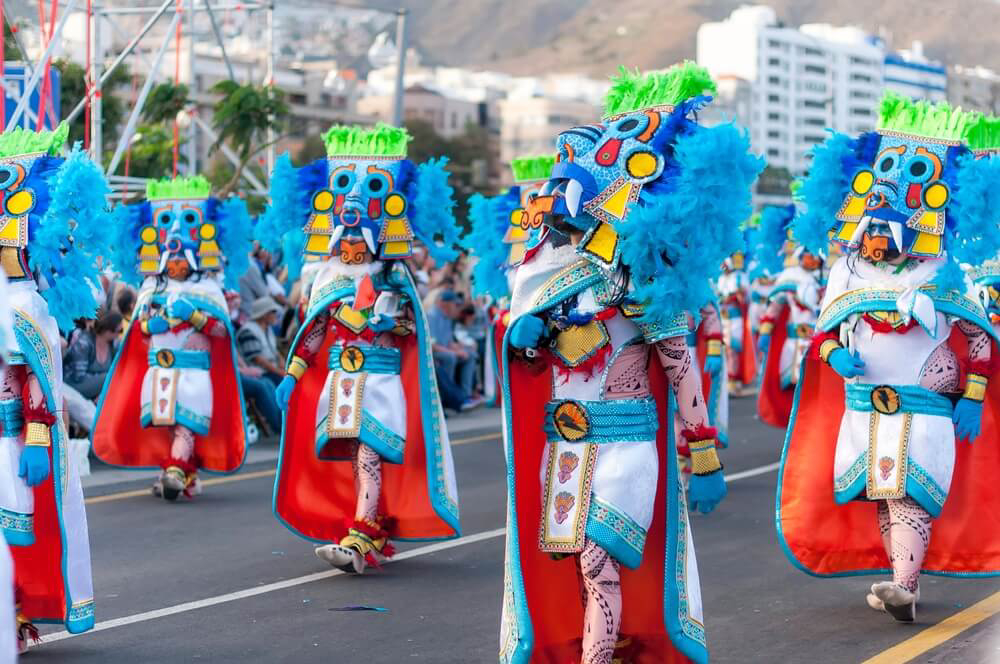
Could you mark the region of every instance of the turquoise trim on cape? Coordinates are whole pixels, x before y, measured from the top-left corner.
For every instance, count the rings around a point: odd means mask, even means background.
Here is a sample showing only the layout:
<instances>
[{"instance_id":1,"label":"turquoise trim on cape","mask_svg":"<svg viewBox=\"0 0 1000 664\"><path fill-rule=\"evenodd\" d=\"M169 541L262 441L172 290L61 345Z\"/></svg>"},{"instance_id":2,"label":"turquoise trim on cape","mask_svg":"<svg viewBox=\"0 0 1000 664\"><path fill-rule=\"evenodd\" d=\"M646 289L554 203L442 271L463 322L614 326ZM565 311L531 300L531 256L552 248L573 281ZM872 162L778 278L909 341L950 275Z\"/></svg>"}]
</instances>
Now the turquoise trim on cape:
<instances>
[{"instance_id":1,"label":"turquoise trim on cape","mask_svg":"<svg viewBox=\"0 0 1000 664\"><path fill-rule=\"evenodd\" d=\"M455 531L453 536L432 538L393 538L398 541L437 541L453 539L461 536L458 504L448 496L445 482L441 438L441 407L434 368L433 354L425 316L420 304L421 300L411 275L403 264L394 262L387 280L381 281L384 271L372 276L376 289L390 288L406 295L413 309L418 347L422 418L429 485L429 497L436 514ZM355 292L352 280L335 278L318 291L322 299L311 301L306 318L289 348L297 348L302 336L315 316L329 307L330 303ZM283 468L287 411L282 414L282 429L276 477L272 494L272 513L278 521L296 535L310 541L321 541L302 535L281 517L276 506L278 485ZM289 362L293 355L290 351Z\"/></svg>"},{"instance_id":2,"label":"turquoise trim on cape","mask_svg":"<svg viewBox=\"0 0 1000 664\"><path fill-rule=\"evenodd\" d=\"M784 475L788 449L790 443L800 404L801 387L805 381L805 374L811 362L804 361L800 370L800 376L795 392L791 414L784 441L780 463L775 502L775 526L781 549L786 558L794 567L811 576L818 578L833 578L887 574L893 572L889 567L869 569L850 570L831 574L821 574L806 568L795 556L788 545L781 528L781 503L782 479ZM952 572L932 570L922 570L920 574L935 576L963 578L990 578L1000 576L1000 570L970 573L966 572ZM906 485L907 493L919 501L920 492L910 493L912 475L908 472ZM910 467L914 463L910 458Z\"/></svg>"},{"instance_id":3,"label":"turquoise trim on cape","mask_svg":"<svg viewBox=\"0 0 1000 664\"><path fill-rule=\"evenodd\" d=\"M591 499L585 530L586 537L594 541L623 565L630 569L637 569L641 564L647 531L624 513L595 495Z\"/></svg>"},{"instance_id":4,"label":"turquoise trim on cape","mask_svg":"<svg viewBox=\"0 0 1000 664\"><path fill-rule=\"evenodd\" d=\"M384 426L367 412L363 410L359 437L360 442L369 446L387 463L399 464L403 462L405 447L405 439L397 435ZM317 425L315 449L318 457L320 450L331 440L326 432L327 417L323 417ZM350 457L331 457L319 457L321 461L340 461L351 460Z\"/></svg>"},{"instance_id":5,"label":"turquoise trim on cape","mask_svg":"<svg viewBox=\"0 0 1000 664\"><path fill-rule=\"evenodd\" d=\"M0 527L8 545L13 546L32 546L35 540L33 530L34 518L32 514L19 513L0 507Z\"/></svg>"},{"instance_id":6,"label":"turquoise trim on cape","mask_svg":"<svg viewBox=\"0 0 1000 664\"><path fill-rule=\"evenodd\" d=\"M230 357L234 373L237 375L236 385L239 398L241 412L246 414L247 410L241 382L238 378L239 374L237 361L236 334L228 313L223 311L216 303L201 297L191 297L203 310L207 310L209 315L223 322L226 328L230 347ZM139 316L134 316L127 329L106 376L105 382L97 401L95 412L95 418L90 427L91 436L96 427L97 419L102 411L111 381L116 372L117 366L127 345L131 334L143 334L138 328ZM199 469L200 472L212 475L234 475L241 470L246 460L247 443L244 450L244 455L240 463L234 470L227 472L212 471L205 469ZM140 471L149 470L161 470L160 466L123 466L116 464L106 464L111 467L126 470ZM247 440L246 429L246 417L243 416L244 440ZM93 442L91 438L91 452L93 455ZM213 404L213 409L219 405ZM140 303L137 301L137 310ZM142 416L140 411L140 421ZM199 435L204 435L207 431Z\"/></svg>"}]
</instances>

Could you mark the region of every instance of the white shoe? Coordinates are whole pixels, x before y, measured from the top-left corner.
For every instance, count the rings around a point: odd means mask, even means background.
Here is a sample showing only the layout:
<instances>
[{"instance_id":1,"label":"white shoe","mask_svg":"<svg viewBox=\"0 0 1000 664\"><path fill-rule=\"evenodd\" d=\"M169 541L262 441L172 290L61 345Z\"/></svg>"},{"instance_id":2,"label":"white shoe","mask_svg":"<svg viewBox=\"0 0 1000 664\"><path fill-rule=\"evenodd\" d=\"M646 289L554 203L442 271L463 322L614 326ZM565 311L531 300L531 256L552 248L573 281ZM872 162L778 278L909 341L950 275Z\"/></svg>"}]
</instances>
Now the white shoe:
<instances>
[{"instance_id":1,"label":"white shoe","mask_svg":"<svg viewBox=\"0 0 1000 664\"><path fill-rule=\"evenodd\" d=\"M915 622L916 608L916 603L918 599L918 592L911 592L894 582L886 581L873 584L870 593L883 603L883 609L899 622ZM871 600L868 605L872 605Z\"/></svg>"},{"instance_id":2,"label":"white shoe","mask_svg":"<svg viewBox=\"0 0 1000 664\"><path fill-rule=\"evenodd\" d=\"M339 544L330 544L318 547L314 551L316 556L320 559L328 563L332 566L345 572L361 574L365 571L366 565L366 561L364 556L354 548L340 546Z\"/></svg>"},{"instance_id":3,"label":"white shoe","mask_svg":"<svg viewBox=\"0 0 1000 664\"><path fill-rule=\"evenodd\" d=\"M866 596L866 600L869 607L877 611L882 612L886 612L884 602L876 596L873 592L869 592ZM920 588L918 587L914 594L914 602L917 603L920 601ZM874 588L875 583L871 588Z\"/></svg>"}]
</instances>

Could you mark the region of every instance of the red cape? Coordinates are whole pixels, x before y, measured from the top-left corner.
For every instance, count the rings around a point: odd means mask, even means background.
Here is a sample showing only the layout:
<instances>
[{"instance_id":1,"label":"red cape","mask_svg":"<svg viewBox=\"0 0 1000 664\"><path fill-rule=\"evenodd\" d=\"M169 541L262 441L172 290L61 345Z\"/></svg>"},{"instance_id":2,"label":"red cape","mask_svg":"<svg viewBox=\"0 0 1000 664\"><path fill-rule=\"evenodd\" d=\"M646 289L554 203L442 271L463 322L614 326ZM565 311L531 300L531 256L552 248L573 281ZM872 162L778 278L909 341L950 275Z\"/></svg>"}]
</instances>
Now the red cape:
<instances>
[{"instance_id":1,"label":"red cape","mask_svg":"<svg viewBox=\"0 0 1000 664\"><path fill-rule=\"evenodd\" d=\"M172 441L171 427L140 427L142 382L148 366L149 337L141 333L134 320L111 369L98 405L98 414L92 437L94 454L102 461L110 465L137 468L158 468L169 458ZM225 337L209 336L211 359L210 375L213 394L213 410L209 435L195 437L195 454L200 468L210 472L229 473L237 471L243 463L246 449L243 400L235 362L232 328L227 325L230 334Z\"/></svg>"},{"instance_id":2,"label":"red cape","mask_svg":"<svg viewBox=\"0 0 1000 664\"><path fill-rule=\"evenodd\" d=\"M794 398L795 389L781 389L780 360L782 349L787 338L787 324L790 313L788 307L784 307L773 328L763 374L758 395L757 408L759 418L765 423L782 429L788 426Z\"/></svg>"},{"instance_id":3,"label":"red cape","mask_svg":"<svg viewBox=\"0 0 1000 664\"><path fill-rule=\"evenodd\" d=\"M885 572L890 567L878 529L875 502L856 500L844 505L835 505L833 487L835 446L844 409L844 380L819 359L805 358L792 421L786 436L777 497L777 524L784 551L794 565L810 574L821 576ZM930 544L923 566L925 572L952 575L1000 575L1000 488L1000 379L996 377L990 382L982 420L982 435L972 444L956 440L956 459L951 488L940 516L933 522ZM953 330L951 341L953 348L965 346Z\"/></svg>"},{"instance_id":4,"label":"red cape","mask_svg":"<svg viewBox=\"0 0 1000 664\"><path fill-rule=\"evenodd\" d=\"M513 447L513 468L516 497L518 553L523 586L533 633L531 662L561 664L579 660L584 619L576 564L572 558L556 561L538 548L538 533L542 515L540 475L545 442L544 427L544 407L551 393L551 371L548 367L539 374L522 362L508 362L512 427L508 439ZM658 361L652 356L650 370L651 389L656 396L660 422L657 438L658 455L661 471L656 493L654 518L648 532L641 565L638 569L620 568L624 610L619 639L631 639L634 652L628 661L640 664L690 662L674 645L665 627L665 601L670 602L675 589L665 588L664 571L668 499L667 484L677 478L676 454L669 436L672 420L668 417L667 386Z\"/></svg>"}]
</instances>

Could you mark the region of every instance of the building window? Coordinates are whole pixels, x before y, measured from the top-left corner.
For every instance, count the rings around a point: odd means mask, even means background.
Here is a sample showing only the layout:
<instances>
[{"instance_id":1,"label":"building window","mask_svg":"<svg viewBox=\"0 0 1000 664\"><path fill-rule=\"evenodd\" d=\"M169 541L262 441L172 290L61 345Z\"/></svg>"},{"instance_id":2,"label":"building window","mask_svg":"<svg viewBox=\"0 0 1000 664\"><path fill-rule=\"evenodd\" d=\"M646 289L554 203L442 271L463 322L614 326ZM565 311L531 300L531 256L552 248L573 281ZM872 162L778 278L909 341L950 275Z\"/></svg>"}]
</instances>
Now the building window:
<instances>
[{"instance_id":1,"label":"building window","mask_svg":"<svg viewBox=\"0 0 1000 664\"><path fill-rule=\"evenodd\" d=\"M781 45L779 41L771 39L772 40L768 40L768 46L771 48L779 48Z\"/></svg>"},{"instance_id":2,"label":"building window","mask_svg":"<svg viewBox=\"0 0 1000 664\"><path fill-rule=\"evenodd\" d=\"M807 81L802 84L802 88L805 90L817 92L821 93L825 93L827 88L825 83L818 82L812 81Z\"/></svg>"},{"instance_id":3,"label":"building window","mask_svg":"<svg viewBox=\"0 0 1000 664\"><path fill-rule=\"evenodd\" d=\"M776 94L769 94L768 97L768 102L775 103L781 102L780 101L780 96Z\"/></svg>"},{"instance_id":4,"label":"building window","mask_svg":"<svg viewBox=\"0 0 1000 664\"><path fill-rule=\"evenodd\" d=\"M289 94L289 102L293 104L305 105L307 102L307 98L305 94Z\"/></svg>"},{"instance_id":5,"label":"building window","mask_svg":"<svg viewBox=\"0 0 1000 664\"><path fill-rule=\"evenodd\" d=\"M858 90L853 90L849 93L851 98L860 99L868 99L872 98L872 94L870 92Z\"/></svg>"},{"instance_id":6,"label":"building window","mask_svg":"<svg viewBox=\"0 0 1000 664\"><path fill-rule=\"evenodd\" d=\"M824 53L819 49L807 47L803 49L803 54L808 55L820 56Z\"/></svg>"},{"instance_id":7,"label":"building window","mask_svg":"<svg viewBox=\"0 0 1000 664\"><path fill-rule=\"evenodd\" d=\"M770 130L766 133L768 138L779 139L781 136L781 132L777 130Z\"/></svg>"},{"instance_id":8,"label":"building window","mask_svg":"<svg viewBox=\"0 0 1000 664\"><path fill-rule=\"evenodd\" d=\"M769 148L767 151L767 155L770 157L779 157L781 154L780 150L775 148Z\"/></svg>"},{"instance_id":9,"label":"building window","mask_svg":"<svg viewBox=\"0 0 1000 664\"><path fill-rule=\"evenodd\" d=\"M803 107L807 108L811 108L822 109L826 107L826 103L822 101L816 100L811 100L807 99L802 102Z\"/></svg>"},{"instance_id":10,"label":"building window","mask_svg":"<svg viewBox=\"0 0 1000 664\"><path fill-rule=\"evenodd\" d=\"M771 112L769 113L768 114L768 119L771 120L776 120L774 121L780 120L780 114L776 112Z\"/></svg>"},{"instance_id":11,"label":"building window","mask_svg":"<svg viewBox=\"0 0 1000 664\"><path fill-rule=\"evenodd\" d=\"M768 83L770 84L777 85L781 83L781 81L780 77L776 76L769 76L768 79Z\"/></svg>"},{"instance_id":12,"label":"building window","mask_svg":"<svg viewBox=\"0 0 1000 664\"><path fill-rule=\"evenodd\" d=\"M804 72L825 75L826 73L826 69L824 66L814 65L804 65Z\"/></svg>"},{"instance_id":13,"label":"building window","mask_svg":"<svg viewBox=\"0 0 1000 664\"><path fill-rule=\"evenodd\" d=\"M803 119L803 124L813 126L825 127L826 123L825 119L821 118L812 117L808 117Z\"/></svg>"},{"instance_id":14,"label":"building window","mask_svg":"<svg viewBox=\"0 0 1000 664\"><path fill-rule=\"evenodd\" d=\"M825 140L825 136L811 135L803 135L801 141L814 144L821 143Z\"/></svg>"},{"instance_id":15,"label":"building window","mask_svg":"<svg viewBox=\"0 0 1000 664\"><path fill-rule=\"evenodd\" d=\"M861 116L868 117L872 115L872 111L869 108L855 107L850 109L850 114L856 116Z\"/></svg>"},{"instance_id":16,"label":"building window","mask_svg":"<svg viewBox=\"0 0 1000 664\"><path fill-rule=\"evenodd\" d=\"M454 130L458 125L458 118L456 112L450 112L450 128Z\"/></svg>"},{"instance_id":17,"label":"building window","mask_svg":"<svg viewBox=\"0 0 1000 664\"><path fill-rule=\"evenodd\" d=\"M767 63L771 66L780 66L780 59L778 58L769 58Z\"/></svg>"},{"instance_id":18,"label":"building window","mask_svg":"<svg viewBox=\"0 0 1000 664\"><path fill-rule=\"evenodd\" d=\"M851 73L851 81L857 81L869 83L872 82L872 78L865 74L855 73Z\"/></svg>"}]
</instances>

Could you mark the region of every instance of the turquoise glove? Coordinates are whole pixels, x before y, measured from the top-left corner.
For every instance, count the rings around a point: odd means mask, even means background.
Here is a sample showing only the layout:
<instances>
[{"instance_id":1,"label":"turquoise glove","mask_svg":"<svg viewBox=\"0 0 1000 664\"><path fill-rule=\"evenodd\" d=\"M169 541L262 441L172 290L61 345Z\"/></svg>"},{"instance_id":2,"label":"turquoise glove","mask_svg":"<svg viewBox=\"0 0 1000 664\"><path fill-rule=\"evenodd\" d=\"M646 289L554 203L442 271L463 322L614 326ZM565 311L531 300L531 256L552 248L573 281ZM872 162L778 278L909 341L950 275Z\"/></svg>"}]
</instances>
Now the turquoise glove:
<instances>
[{"instance_id":1,"label":"turquoise glove","mask_svg":"<svg viewBox=\"0 0 1000 664\"><path fill-rule=\"evenodd\" d=\"M195 312L196 308L190 301L184 298L179 298L169 306L169 313L170 317L185 321L189 320Z\"/></svg>"},{"instance_id":2,"label":"turquoise glove","mask_svg":"<svg viewBox=\"0 0 1000 664\"><path fill-rule=\"evenodd\" d=\"M757 348L759 353L766 356L768 352L770 344L770 334L761 334L758 339Z\"/></svg>"},{"instance_id":3,"label":"turquoise glove","mask_svg":"<svg viewBox=\"0 0 1000 664\"><path fill-rule=\"evenodd\" d=\"M829 364L834 371L844 378L848 379L863 375L865 368L865 362L860 358L860 354L856 352L852 354L847 350L843 348L838 348L831 353L829 357Z\"/></svg>"},{"instance_id":4,"label":"turquoise glove","mask_svg":"<svg viewBox=\"0 0 1000 664\"><path fill-rule=\"evenodd\" d=\"M146 326L149 334L159 334L166 333L169 329L169 324L166 318L159 315L155 315L148 318Z\"/></svg>"},{"instance_id":5,"label":"turquoise glove","mask_svg":"<svg viewBox=\"0 0 1000 664\"><path fill-rule=\"evenodd\" d=\"M541 318L531 315L524 315L517 319L514 323L509 332L510 338L510 345L515 348L521 349L530 348L536 348L538 345L544 330L544 323Z\"/></svg>"},{"instance_id":6,"label":"turquoise glove","mask_svg":"<svg viewBox=\"0 0 1000 664\"><path fill-rule=\"evenodd\" d=\"M692 475L689 480L688 489L688 497L689 509L693 511L697 510L704 514L710 513L727 494L727 488L722 470L721 469L706 475Z\"/></svg>"},{"instance_id":7,"label":"turquoise glove","mask_svg":"<svg viewBox=\"0 0 1000 664\"><path fill-rule=\"evenodd\" d=\"M380 314L369 319L367 323L368 327L372 329L377 334L379 334L393 330L396 326L396 321L390 316Z\"/></svg>"},{"instance_id":8,"label":"turquoise glove","mask_svg":"<svg viewBox=\"0 0 1000 664\"><path fill-rule=\"evenodd\" d=\"M296 379L290 375L286 375L279 384L276 389L276 399L279 409L283 411L287 410L290 399L297 383Z\"/></svg>"},{"instance_id":9,"label":"turquoise glove","mask_svg":"<svg viewBox=\"0 0 1000 664\"><path fill-rule=\"evenodd\" d=\"M722 368L722 358L718 355L711 355L706 357L704 364L704 371L712 375L718 374Z\"/></svg>"},{"instance_id":10,"label":"turquoise glove","mask_svg":"<svg viewBox=\"0 0 1000 664\"><path fill-rule=\"evenodd\" d=\"M972 399L961 398L956 405L953 412L953 421L955 425L956 438L971 443L981 434L983 403Z\"/></svg>"},{"instance_id":11,"label":"turquoise glove","mask_svg":"<svg viewBox=\"0 0 1000 664\"><path fill-rule=\"evenodd\" d=\"M26 445L21 452L18 476L22 478L29 487L37 486L46 480L50 473L49 452L47 447L32 445Z\"/></svg>"}]
</instances>

